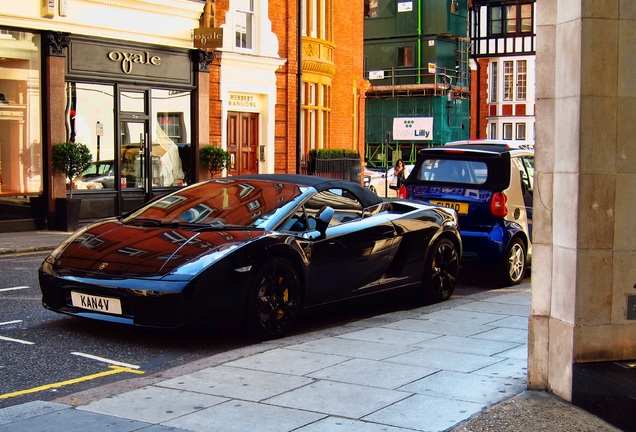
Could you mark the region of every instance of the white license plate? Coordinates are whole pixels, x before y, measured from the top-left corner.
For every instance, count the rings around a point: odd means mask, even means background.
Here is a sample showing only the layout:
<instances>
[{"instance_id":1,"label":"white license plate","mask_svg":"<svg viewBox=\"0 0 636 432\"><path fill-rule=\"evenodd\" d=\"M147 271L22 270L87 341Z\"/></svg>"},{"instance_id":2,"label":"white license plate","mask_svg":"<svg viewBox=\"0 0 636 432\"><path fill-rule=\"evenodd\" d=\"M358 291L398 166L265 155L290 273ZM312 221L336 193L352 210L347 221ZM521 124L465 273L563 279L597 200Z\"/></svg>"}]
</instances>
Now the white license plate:
<instances>
[{"instance_id":1,"label":"white license plate","mask_svg":"<svg viewBox=\"0 0 636 432\"><path fill-rule=\"evenodd\" d=\"M71 297L73 306L85 309L114 314L121 315L122 313L120 300L118 299L96 296L75 292L71 292Z\"/></svg>"}]
</instances>

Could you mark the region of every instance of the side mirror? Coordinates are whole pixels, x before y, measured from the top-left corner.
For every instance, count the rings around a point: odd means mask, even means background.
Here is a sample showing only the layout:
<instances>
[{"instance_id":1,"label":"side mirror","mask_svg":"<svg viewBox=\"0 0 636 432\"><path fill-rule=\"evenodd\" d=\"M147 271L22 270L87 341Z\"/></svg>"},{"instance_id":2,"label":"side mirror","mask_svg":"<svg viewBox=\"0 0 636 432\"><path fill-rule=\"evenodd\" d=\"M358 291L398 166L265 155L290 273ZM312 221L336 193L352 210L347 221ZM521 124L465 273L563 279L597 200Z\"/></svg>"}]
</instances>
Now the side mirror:
<instances>
[{"instance_id":1,"label":"side mirror","mask_svg":"<svg viewBox=\"0 0 636 432\"><path fill-rule=\"evenodd\" d=\"M329 206L323 206L318 212L314 218L315 222L316 222L315 231L309 232L309 238L315 240L325 238L327 228L334 214L334 210Z\"/></svg>"},{"instance_id":2,"label":"side mirror","mask_svg":"<svg viewBox=\"0 0 636 432\"><path fill-rule=\"evenodd\" d=\"M322 222L326 225L328 225L332 218L334 214L334 209L329 206L323 206L319 211L316 216L318 221Z\"/></svg>"}]
</instances>

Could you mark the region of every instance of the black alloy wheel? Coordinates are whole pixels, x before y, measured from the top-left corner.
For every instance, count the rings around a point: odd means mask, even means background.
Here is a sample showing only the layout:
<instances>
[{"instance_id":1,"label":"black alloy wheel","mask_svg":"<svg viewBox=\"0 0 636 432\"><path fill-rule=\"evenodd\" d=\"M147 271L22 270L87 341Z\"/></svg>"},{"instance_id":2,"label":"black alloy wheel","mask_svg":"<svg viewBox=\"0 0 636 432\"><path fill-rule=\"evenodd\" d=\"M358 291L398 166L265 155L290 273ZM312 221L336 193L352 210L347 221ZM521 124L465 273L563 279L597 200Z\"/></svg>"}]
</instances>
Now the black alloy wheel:
<instances>
[{"instance_id":1,"label":"black alloy wheel","mask_svg":"<svg viewBox=\"0 0 636 432\"><path fill-rule=\"evenodd\" d=\"M435 303L447 300L452 296L456 285L459 271L459 259L455 245L452 241L446 238L441 238L434 244L429 256L425 265L423 284L423 300Z\"/></svg>"},{"instance_id":2,"label":"black alloy wheel","mask_svg":"<svg viewBox=\"0 0 636 432\"><path fill-rule=\"evenodd\" d=\"M296 269L288 260L281 258L274 258L264 263L257 272L252 282L248 296L247 317L249 329L253 335L260 338L271 339L282 337L293 325L301 309L301 284Z\"/></svg>"}]
</instances>

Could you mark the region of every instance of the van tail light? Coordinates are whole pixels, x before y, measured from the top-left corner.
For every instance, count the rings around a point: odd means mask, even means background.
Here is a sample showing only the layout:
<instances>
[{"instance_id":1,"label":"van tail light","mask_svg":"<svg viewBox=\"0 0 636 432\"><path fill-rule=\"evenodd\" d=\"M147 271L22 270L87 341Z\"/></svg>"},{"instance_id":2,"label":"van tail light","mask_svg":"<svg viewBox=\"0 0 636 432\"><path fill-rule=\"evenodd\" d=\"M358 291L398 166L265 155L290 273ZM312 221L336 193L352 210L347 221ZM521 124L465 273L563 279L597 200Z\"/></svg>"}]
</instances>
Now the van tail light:
<instances>
[{"instance_id":1,"label":"van tail light","mask_svg":"<svg viewBox=\"0 0 636 432\"><path fill-rule=\"evenodd\" d=\"M497 192L493 194L491 201L491 212L493 216L499 217L503 217L507 216L508 212L506 205L507 197L503 192Z\"/></svg>"},{"instance_id":2,"label":"van tail light","mask_svg":"<svg viewBox=\"0 0 636 432\"><path fill-rule=\"evenodd\" d=\"M405 186L403 184L398 191L398 198L402 199L406 199L407 194L407 190Z\"/></svg>"}]
</instances>

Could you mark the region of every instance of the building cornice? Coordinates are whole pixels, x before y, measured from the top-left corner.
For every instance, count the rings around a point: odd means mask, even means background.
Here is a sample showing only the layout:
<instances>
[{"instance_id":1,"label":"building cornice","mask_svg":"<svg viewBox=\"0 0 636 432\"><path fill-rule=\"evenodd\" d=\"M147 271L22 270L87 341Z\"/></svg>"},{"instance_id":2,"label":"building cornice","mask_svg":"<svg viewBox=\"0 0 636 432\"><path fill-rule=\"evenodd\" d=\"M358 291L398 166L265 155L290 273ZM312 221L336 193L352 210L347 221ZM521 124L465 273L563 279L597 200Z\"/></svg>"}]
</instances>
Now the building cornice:
<instances>
[{"instance_id":1,"label":"building cornice","mask_svg":"<svg viewBox=\"0 0 636 432\"><path fill-rule=\"evenodd\" d=\"M153 13L164 12L165 8L165 14L172 16L176 16L191 19L198 19L203 12L203 4L197 2L182 0L83 0L88 3L94 3L121 8L136 10Z\"/></svg>"}]
</instances>

